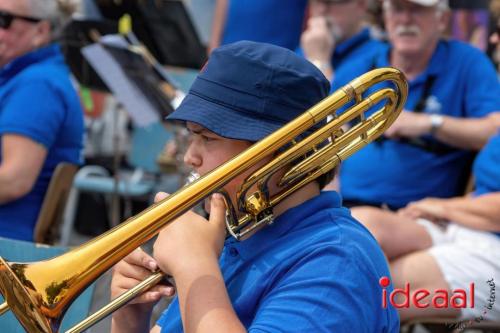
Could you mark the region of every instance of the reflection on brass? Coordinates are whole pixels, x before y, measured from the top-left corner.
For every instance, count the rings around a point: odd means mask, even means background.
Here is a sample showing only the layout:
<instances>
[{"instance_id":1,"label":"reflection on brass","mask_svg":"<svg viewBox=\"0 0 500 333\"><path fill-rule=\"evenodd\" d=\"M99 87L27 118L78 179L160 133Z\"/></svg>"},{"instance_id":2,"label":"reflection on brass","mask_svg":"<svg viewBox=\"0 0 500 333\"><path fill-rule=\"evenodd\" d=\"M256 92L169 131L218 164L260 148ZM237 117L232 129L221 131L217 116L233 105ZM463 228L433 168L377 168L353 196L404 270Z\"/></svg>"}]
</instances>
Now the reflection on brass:
<instances>
[{"instance_id":1,"label":"reflection on brass","mask_svg":"<svg viewBox=\"0 0 500 333\"><path fill-rule=\"evenodd\" d=\"M10 309L28 332L52 333L58 331L63 315L69 306L81 292L101 275L133 250L156 235L159 231L189 209L212 193L218 191L233 178L270 157L275 158L246 178L237 195L237 207L233 207L230 200L226 197L228 215L226 221L228 233L237 239L244 239L260 228L273 221L273 207L287 196L324 173L328 172L342 161L381 135L395 120L404 106L408 91L407 83L401 71L390 68L383 68L374 70L356 79L319 103L283 127L208 174L104 234L60 256L48 260L26 264L18 263L9 263L0 258L0 290ZM268 197L267 180L280 169L284 175L281 179L282 191L273 197ZM392 88L382 89L365 98L361 95L373 85L385 81L392 83ZM294 143L295 139L312 127L324 121L328 116L333 117L330 121L305 138ZM383 106L369 117L365 117L365 112L380 101L386 102ZM356 104L337 116L336 111L353 100ZM344 133L340 128L349 123L352 128ZM304 158L301 162L290 167L292 161L296 161L299 157ZM123 299L130 300L128 293ZM100 318L92 318L93 323Z\"/></svg>"},{"instance_id":2,"label":"reflection on brass","mask_svg":"<svg viewBox=\"0 0 500 333\"><path fill-rule=\"evenodd\" d=\"M9 306L8 306L7 302L3 302L5 303L0 304L0 316L7 312L9 310Z\"/></svg>"}]
</instances>

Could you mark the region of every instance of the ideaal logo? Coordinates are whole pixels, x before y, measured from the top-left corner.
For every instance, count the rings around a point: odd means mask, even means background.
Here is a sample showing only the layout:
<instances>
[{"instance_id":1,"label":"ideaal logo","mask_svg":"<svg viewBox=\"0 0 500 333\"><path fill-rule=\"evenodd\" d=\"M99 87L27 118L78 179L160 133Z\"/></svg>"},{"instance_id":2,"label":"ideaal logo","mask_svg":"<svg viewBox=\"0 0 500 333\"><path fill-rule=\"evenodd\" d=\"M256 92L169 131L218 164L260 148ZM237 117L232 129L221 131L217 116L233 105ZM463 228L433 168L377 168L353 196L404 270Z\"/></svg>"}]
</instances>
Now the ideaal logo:
<instances>
[{"instance_id":1,"label":"ideaal logo","mask_svg":"<svg viewBox=\"0 0 500 333\"><path fill-rule=\"evenodd\" d=\"M459 332L461 332L473 324L473 322L479 323L484 320L484 316L488 315L488 312L492 310L495 303L496 296L495 295L495 288L496 286L493 278L485 282L488 284L490 291L490 297L483 306L482 310L481 315L474 318L470 320L466 320L454 323L448 323L447 326L454 329L458 329Z\"/></svg>"},{"instance_id":2,"label":"ideaal logo","mask_svg":"<svg viewBox=\"0 0 500 333\"><path fill-rule=\"evenodd\" d=\"M390 284L390 279L387 277L381 277L379 283L382 288L382 306L385 310L388 306L388 302L395 308L410 308L410 301L416 308L426 308L431 306L435 308L468 308L466 307L474 308L474 283L470 283L469 289L454 289L451 293L447 290L443 289L438 289L431 291L424 289L411 290L410 283L406 283L404 288L395 288L388 296L387 288ZM395 300L398 298L399 303Z\"/></svg>"}]
</instances>

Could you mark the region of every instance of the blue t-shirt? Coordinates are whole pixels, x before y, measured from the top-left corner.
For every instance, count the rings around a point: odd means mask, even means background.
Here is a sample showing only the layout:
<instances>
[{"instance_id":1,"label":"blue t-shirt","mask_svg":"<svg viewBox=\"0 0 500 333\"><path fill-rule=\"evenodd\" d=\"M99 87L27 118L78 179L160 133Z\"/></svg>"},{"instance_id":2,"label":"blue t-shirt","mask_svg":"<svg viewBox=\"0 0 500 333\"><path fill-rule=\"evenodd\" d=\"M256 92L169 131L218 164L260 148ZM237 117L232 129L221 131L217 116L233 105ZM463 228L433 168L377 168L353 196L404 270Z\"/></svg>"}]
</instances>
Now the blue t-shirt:
<instances>
[{"instance_id":1,"label":"blue t-shirt","mask_svg":"<svg viewBox=\"0 0 500 333\"><path fill-rule=\"evenodd\" d=\"M420 139L437 149L425 149L420 146L391 140L384 140L372 143L359 151L343 163L340 172L340 183L342 196L347 200L379 204L385 203L394 208L402 207L409 203L429 196L440 197L450 197L462 194L472 158L470 153L440 144L429 135ZM424 104L423 112L459 117L481 117L493 111L500 110L500 85L493 66L487 57L477 49L460 42L442 40L438 45L426 70L409 83L409 94L405 109L413 112L424 95L424 91L427 85L430 90ZM334 82L336 88L342 86L358 76L374 68L390 66L388 45L382 52L377 53L371 61L360 61L343 68L342 76L338 73ZM368 94L374 90L370 89Z\"/></svg>"},{"instance_id":2,"label":"blue t-shirt","mask_svg":"<svg viewBox=\"0 0 500 333\"><path fill-rule=\"evenodd\" d=\"M294 50L298 47L302 30L307 0L287 0L285 9L283 0L229 0L224 30L221 43L223 45L243 40L268 43Z\"/></svg>"},{"instance_id":3,"label":"blue t-shirt","mask_svg":"<svg viewBox=\"0 0 500 333\"><path fill-rule=\"evenodd\" d=\"M478 196L484 194L495 192L500 192L500 132L498 134L491 138L486 146L481 151L478 155L474 163L473 171L475 182L475 188L474 195Z\"/></svg>"},{"instance_id":4,"label":"blue t-shirt","mask_svg":"<svg viewBox=\"0 0 500 333\"><path fill-rule=\"evenodd\" d=\"M340 196L335 192L323 192L318 196L285 212L276 219L274 224L263 229L247 240L238 242L233 239L227 240L220 259L220 265L230 299L238 317L249 332L399 332L399 317L394 307L382 308L382 291L378 280L384 276L389 277L389 270L383 253L371 234L359 223L352 218L348 210L342 207ZM164 332L183 332L178 301L176 298L157 322Z\"/></svg>"},{"instance_id":5,"label":"blue t-shirt","mask_svg":"<svg viewBox=\"0 0 500 333\"><path fill-rule=\"evenodd\" d=\"M81 152L83 145L83 114L78 97L69 78L69 73L58 45L50 45L20 57L0 69L0 136L7 134L15 134L25 136L47 148L47 156L40 173L31 191L23 197L0 206L0 236L26 240L32 240L33 229L52 174L57 164L64 161L76 164L81 163ZM0 163L3 156L0 150Z\"/></svg>"}]
</instances>

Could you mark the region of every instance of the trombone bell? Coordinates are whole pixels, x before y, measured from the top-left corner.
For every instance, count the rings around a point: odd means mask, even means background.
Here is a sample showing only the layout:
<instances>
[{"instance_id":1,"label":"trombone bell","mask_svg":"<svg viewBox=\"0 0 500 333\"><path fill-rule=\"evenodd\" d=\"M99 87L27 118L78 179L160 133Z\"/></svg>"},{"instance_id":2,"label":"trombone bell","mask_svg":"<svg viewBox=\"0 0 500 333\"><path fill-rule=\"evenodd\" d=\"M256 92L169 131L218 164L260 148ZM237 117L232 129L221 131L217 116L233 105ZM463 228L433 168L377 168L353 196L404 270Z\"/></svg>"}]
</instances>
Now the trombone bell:
<instances>
[{"instance_id":1,"label":"trombone bell","mask_svg":"<svg viewBox=\"0 0 500 333\"><path fill-rule=\"evenodd\" d=\"M30 295L29 291L31 282L24 277L23 272L25 265L8 263L0 257L0 291L6 301L0 308L0 316L2 313L2 308L5 312L10 308L3 306L8 304L24 327L29 332L50 332L52 324L52 320L43 313L43 308L40 304L40 301ZM61 320L60 318L55 320Z\"/></svg>"}]
</instances>

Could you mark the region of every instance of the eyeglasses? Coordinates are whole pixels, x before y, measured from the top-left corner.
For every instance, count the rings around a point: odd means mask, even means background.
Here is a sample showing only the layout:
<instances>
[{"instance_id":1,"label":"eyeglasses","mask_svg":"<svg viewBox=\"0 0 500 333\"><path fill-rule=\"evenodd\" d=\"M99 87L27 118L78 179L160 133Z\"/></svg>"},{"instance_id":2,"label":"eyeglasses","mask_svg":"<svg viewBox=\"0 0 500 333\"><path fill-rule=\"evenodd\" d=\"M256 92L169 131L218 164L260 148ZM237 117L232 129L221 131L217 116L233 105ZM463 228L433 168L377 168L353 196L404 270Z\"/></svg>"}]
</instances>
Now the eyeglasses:
<instances>
[{"instance_id":1,"label":"eyeglasses","mask_svg":"<svg viewBox=\"0 0 500 333\"><path fill-rule=\"evenodd\" d=\"M19 19L30 22L35 23L42 21L42 19L13 14L5 11L0 10L0 28L5 29L9 29L14 19Z\"/></svg>"}]
</instances>

